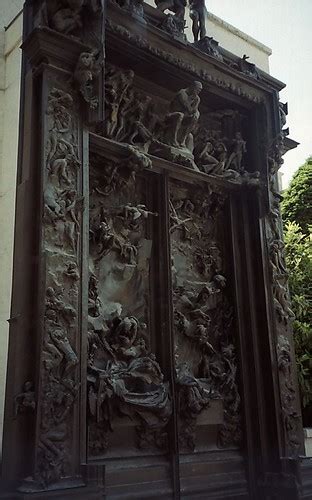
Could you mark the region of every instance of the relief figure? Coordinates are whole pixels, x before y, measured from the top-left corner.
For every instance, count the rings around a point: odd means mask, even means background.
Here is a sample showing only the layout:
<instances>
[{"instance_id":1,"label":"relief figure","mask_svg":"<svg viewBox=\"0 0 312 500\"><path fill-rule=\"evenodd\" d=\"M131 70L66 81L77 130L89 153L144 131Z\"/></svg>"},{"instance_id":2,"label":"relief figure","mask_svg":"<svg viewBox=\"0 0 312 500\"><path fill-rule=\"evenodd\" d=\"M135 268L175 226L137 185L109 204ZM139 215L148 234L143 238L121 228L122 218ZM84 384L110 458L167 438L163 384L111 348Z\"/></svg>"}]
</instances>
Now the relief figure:
<instances>
[{"instance_id":1,"label":"relief figure","mask_svg":"<svg viewBox=\"0 0 312 500\"><path fill-rule=\"evenodd\" d=\"M199 95L202 90L202 86L201 82L195 81L190 87L180 90L171 102L170 107L170 112L165 116L164 125L163 141L167 144L180 148L187 148L187 143L189 139L189 135L193 132L198 122L200 114L199 109L200 99Z\"/></svg>"},{"instance_id":2,"label":"relief figure","mask_svg":"<svg viewBox=\"0 0 312 500\"><path fill-rule=\"evenodd\" d=\"M203 39L206 35L205 17L206 13L205 0L189 0L190 14L192 21L192 30L194 38L194 42L197 42L199 38Z\"/></svg>"}]
</instances>

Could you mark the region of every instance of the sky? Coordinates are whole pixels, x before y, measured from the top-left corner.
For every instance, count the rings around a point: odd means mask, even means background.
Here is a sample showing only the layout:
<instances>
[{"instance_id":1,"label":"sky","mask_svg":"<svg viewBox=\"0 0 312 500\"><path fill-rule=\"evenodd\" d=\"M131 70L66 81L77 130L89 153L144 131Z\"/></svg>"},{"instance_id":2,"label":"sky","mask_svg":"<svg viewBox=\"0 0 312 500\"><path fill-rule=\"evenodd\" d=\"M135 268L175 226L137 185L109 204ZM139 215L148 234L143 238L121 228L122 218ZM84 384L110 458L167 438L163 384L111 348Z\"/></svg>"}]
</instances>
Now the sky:
<instances>
[{"instance_id":1,"label":"sky","mask_svg":"<svg viewBox=\"0 0 312 500\"><path fill-rule=\"evenodd\" d=\"M287 187L292 176L299 166L303 164L308 156L312 155L312 5L312 0L205 0L208 11L216 15L271 48L274 53L270 57L270 74L288 85L280 94L281 102L288 102L289 111L287 125L290 129L290 137L300 143L296 149L288 152L284 158L284 164L281 169L283 188Z\"/></svg>"}]
</instances>

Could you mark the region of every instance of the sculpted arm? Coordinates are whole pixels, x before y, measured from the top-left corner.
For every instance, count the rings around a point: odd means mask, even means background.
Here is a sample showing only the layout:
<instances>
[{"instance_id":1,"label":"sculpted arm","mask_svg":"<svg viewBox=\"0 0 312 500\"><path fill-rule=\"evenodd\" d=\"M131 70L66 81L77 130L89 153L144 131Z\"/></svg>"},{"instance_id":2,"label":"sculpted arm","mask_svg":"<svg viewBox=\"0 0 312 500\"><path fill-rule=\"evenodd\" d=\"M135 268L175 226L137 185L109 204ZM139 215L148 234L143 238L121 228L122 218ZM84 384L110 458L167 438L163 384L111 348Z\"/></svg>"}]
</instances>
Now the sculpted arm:
<instances>
[{"instance_id":1,"label":"sculpted arm","mask_svg":"<svg viewBox=\"0 0 312 500\"><path fill-rule=\"evenodd\" d=\"M179 102L181 105L181 109L188 112L190 114L192 114L193 113L192 106L191 106L189 98L185 90L183 89L177 94L177 98Z\"/></svg>"}]
</instances>

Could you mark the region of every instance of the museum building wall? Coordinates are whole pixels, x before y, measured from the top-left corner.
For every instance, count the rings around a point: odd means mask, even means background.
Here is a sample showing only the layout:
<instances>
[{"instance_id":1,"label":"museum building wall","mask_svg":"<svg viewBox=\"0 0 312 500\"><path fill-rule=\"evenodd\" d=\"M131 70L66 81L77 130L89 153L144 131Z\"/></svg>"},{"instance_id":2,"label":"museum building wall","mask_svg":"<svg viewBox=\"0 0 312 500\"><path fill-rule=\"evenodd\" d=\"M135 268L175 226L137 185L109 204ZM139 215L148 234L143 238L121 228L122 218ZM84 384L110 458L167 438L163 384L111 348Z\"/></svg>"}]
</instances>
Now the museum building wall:
<instances>
[{"instance_id":1,"label":"museum building wall","mask_svg":"<svg viewBox=\"0 0 312 500\"><path fill-rule=\"evenodd\" d=\"M13 246L15 207L15 192L18 143L18 135L20 88L21 54L20 46L22 39L22 15L21 11L22 1L16 2L1 0L0 31L0 260L1 264L0 269L0 454L1 450L6 371L8 335L9 325L7 321L10 316L10 311L12 276Z\"/></svg>"}]
</instances>

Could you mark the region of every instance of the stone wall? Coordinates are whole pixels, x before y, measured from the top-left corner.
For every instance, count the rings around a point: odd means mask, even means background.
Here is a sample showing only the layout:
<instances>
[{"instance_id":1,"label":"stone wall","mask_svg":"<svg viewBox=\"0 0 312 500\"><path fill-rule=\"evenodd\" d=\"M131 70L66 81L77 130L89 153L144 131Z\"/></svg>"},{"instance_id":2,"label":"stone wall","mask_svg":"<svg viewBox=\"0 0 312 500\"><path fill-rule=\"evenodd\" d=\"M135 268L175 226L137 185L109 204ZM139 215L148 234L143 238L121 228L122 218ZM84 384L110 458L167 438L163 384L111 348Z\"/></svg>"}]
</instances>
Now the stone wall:
<instances>
[{"instance_id":1,"label":"stone wall","mask_svg":"<svg viewBox=\"0 0 312 500\"><path fill-rule=\"evenodd\" d=\"M19 15L11 25L6 29L0 29L0 236L0 329L0 454L1 452L4 399L7 355L8 325L7 321L10 316L12 273L13 240L14 230L15 196L16 173L18 144L18 132L20 89L21 51L22 15ZM18 13L21 2L2 2L7 4L10 15L14 16ZM3 6L1 1L1 17ZM6 22L7 18L4 14L3 18Z\"/></svg>"}]
</instances>

